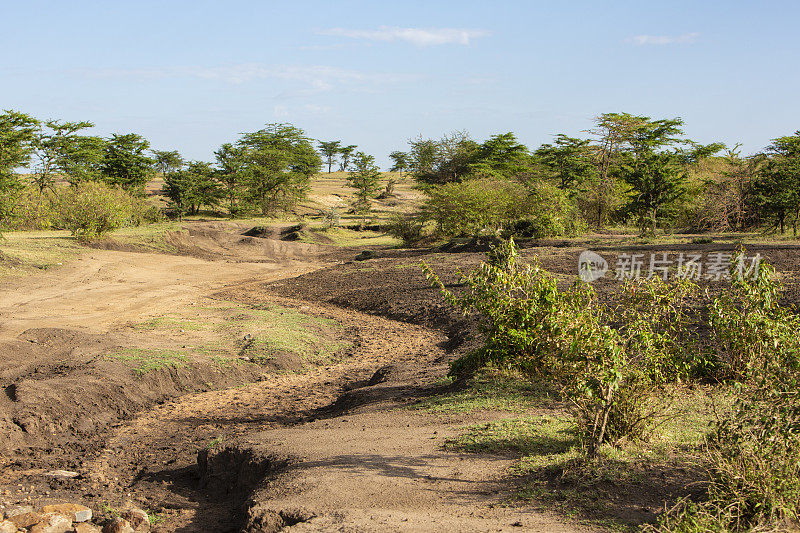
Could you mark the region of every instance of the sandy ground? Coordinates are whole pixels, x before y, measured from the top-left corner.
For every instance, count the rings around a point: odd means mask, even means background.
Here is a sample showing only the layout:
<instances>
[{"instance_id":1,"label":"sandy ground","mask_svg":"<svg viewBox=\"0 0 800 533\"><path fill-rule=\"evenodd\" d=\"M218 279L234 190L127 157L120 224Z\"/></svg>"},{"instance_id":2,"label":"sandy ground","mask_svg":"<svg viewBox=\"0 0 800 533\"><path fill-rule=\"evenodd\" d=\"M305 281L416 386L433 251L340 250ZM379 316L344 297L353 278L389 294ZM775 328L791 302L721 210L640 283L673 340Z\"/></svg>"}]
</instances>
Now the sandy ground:
<instances>
[{"instance_id":1,"label":"sandy ground","mask_svg":"<svg viewBox=\"0 0 800 533\"><path fill-rule=\"evenodd\" d=\"M59 269L0 284L0 374L5 393L0 400L0 413L6 446L0 457L0 506L23 502L76 501L99 508L133 502L163 516L155 531L276 531L282 529L315 531L576 531L586 529L557 516L504 505L515 489L505 470L514 458L483 458L442 451L443 440L467 424L502 416L503 412L448 417L404 408L406 404L431 393L448 368L447 337L443 332L332 305L276 296L263 284L314 272L325 265L307 246L287 255L287 244L242 243L250 249L281 251L281 257L247 263L239 249L234 262L215 251L216 259L95 249ZM160 314L190 318L201 305L220 295L249 304L268 301L341 323L353 345L343 360L297 373L212 372L204 366L165 370L147 379L132 377L128 369L99 356L114 346L169 346L183 342L184 333L163 337L130 326ZM81 475L71 480L54 480L41 474L54 467L75 470ZM198 249L211 234L218 246L220 228L196 233Z\"/></svg>"}]
</instances>

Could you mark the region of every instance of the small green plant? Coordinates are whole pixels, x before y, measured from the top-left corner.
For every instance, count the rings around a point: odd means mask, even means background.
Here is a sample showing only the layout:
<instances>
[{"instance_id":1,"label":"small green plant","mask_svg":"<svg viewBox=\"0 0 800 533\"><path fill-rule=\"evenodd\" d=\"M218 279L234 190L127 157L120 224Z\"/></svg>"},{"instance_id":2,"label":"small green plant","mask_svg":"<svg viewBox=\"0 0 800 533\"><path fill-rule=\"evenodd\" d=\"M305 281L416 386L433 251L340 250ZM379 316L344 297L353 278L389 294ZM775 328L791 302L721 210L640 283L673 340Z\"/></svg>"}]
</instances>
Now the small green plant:
<instances>
[{"instance_id":1,"label":"small green plant","mask_svg":"<svg viewBox=\"0 0 800 533\"><path fill-rule=\"evenodd\" d=\"M325 229L329 229L340 225L340 217L339 210L335 207L329 207L323 214L323 221Z\"/></svg>"}]
</instances>

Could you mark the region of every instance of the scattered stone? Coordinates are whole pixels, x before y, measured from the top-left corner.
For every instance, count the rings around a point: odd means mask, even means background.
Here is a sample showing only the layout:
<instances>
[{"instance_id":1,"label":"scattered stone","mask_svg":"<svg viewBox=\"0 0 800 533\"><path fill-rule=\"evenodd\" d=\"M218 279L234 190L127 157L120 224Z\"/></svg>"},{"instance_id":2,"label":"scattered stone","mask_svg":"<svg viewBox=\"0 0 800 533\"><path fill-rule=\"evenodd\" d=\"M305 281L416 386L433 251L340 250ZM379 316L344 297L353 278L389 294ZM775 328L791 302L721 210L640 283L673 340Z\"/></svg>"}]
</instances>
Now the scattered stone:
<instances>
[{"instance_id":1,"label":"scattered stone","mask_svg":"<svg viewBox=\"0 0 800 533\"><path fill-rule=\"evenodd\" d=\"M34 512L33 506L27 505L15 505L10 507L5 510L5 514L8 519L14 516Z\"/></svg>"},{"instance_id":2,"label":"scattered stone","mask_svg":"<svg viewBox=\"0 0 800 533\"><path fill-rule=\"evenodd\" d=\"M58 513L49 513L42 515L43 519L38 523L32 526L29 531L31 533L66 533L72 530L72 520Z\"/></svg>"},{"instance_id":3,"label":"scattered stone","mask_svg":"<svg viewBox=\"0 0 800 533\"><path fill-rule=\"evenodd\" d=\"M42 507L41 512L44 513L57 513L66 517L75 522L86 522L92 519L92 512L90 508L79 504L66 503L64 504L49 505Z\"/></svg>"},{"instance_id":4,"label":"scattered stone","mask_svg":"<svg viewBox=\"0 0 800 533\"><path fill-rule=\"evenodd\" d=\"M79 523L74 525L74 533L101 533L101 529L93 524L83 522L85 523Z\"/></svg>"},{"instance_id":5,"label":"scattered stone","mask_svg":"<svg viewBox=\"0 0 800 533\"><path fill-rule=\"evenodd\" d=\"M76 472L63 470L55 470L44 473L45 476L58 478L65 479L70 479L78 477L80 474Z\"/></svg>"},{"instance_id":6,"label":"scattered stone","mask_svg":"<svg viewBox=\"0 0 800 533\"><path fill-rule=\"evenodd\" d=\"M32 526L40 522L43 518L41 514L34 512L28 512L14 515L9 517L9 520L18 528L27 528Z\"/></svg>"},{"instance_id":7,"label":"scattered stone","mask_svg":"<svg viewBox=\"0 0 800 533\"><path fill-rule=\"evenodd\" d=\"M0 523L0 533L16 533L18 529L14 523L9 520L2 520Z\"/></svg>"},{"instance_id":8,"label":"scattered stone","mask_svg":"<svg viewBox=\"0 0 800 533\"><path fill-rule=\"evenodd\" d=\"M122 511L121 517L129 521L129 522L136 532L147 532L150 528L150 520L148 514L143 510L136 508L133 508Z\"/></svg>"},{"instance_id":9,"label":"scattered stone","mask_svg":"<svg viewBox=\"0 0 800 533\"><path fill-rule=\"evenodd\" d=\"M120 517L116 517L106 522L102 529L102 533L135 533L134 529L133 529L128 521Z\"/></svg>"}]
</instances>

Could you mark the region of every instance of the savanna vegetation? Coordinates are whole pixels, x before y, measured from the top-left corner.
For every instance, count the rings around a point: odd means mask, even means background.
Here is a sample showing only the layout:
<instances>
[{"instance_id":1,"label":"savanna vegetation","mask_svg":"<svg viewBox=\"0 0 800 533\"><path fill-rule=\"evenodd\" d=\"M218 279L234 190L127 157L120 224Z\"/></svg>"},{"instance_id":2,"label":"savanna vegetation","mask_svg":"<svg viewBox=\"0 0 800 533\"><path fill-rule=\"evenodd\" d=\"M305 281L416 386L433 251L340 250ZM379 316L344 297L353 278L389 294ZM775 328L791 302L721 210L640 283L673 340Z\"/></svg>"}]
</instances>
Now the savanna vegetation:
<instances>
[{"instance_id":1,"label":"savanna vegetation","mask_svg":"<svg viewBox=\"0 0 800 533\"><path fill-rule=\"evenodd\" d=\"M219 147L213 161L186 161L177 151L152 149L147 139L132 133L102 138L85 133L94 125L89 122L42 121L20 112L6 111L0 117L0 226L7 228L73 228L64 216L70 192L91 182L96 204L100 189L115 189L132 198L143 197L147 183L160 178L166 204L158 212L141 207L141 213L124 206L112 217L84 208L81 216L104 216L108 221L81 223L83 235L166 216L180 218L203 211L231 217L254 215L275 216L292 211L308 192L311 181L321 170L346 172L356 195L350 209L366 223L375 197L391 198L398 179L411 178L426 198L416 210L399 212L386 224L389 231L410 244L452 237L491 233L529 237L567 236L621 226L638 228L639 233L765 230L785 233L790 226L795 237L800 216L800 133L776 138L763 152L744 157L738 145L728 148L718 142L703 146L683 136L681 119L655 119L623 113L609 113L599 116L583 138L558 134L552 142L530 150L510 132L476 142L465 132L456 132L437 139L411 139L407 150L391 152L392 172L382 176L372 156L338 140L312 142L301 129L289 124L272 124ZM107 207L113 197L125 204L120 193L103 192Z\"/></svg>"},{"instance_id":2,"label":"savanna vegetation","mask_svg":"<svg viewBox=\"0 0 800 533\"><path fill-rule=\"evenodd\" d=\"M704 388L715 398L725 398L710 425L698 429L702 443L695 451L707 473L702 497L679 500L649 527L666 531L733 531L790 529L800 523L800 344L797 338L800 317L781 301L781 286L769 264L745 273L742 255L732 258L731 289L721 291L684 279L666 282L659 277L626 281L601 298L586 282L569 283L534 262L522 261L515 241L624 231L651 239L660 233L752 232L797 234L800 217L800 132L776 138L760 154L742 155L739 145L699 144L685 137L681 118L659 119L622 113L602 114L581 138L560 134L534 150L522 144L511 131L478 141L459 131L437 139L411 138L406 149L388 154L394 165L388 173L381 172L372 156L340 140L314 141L292 124L271 124L218 147L212 161L187 161L178 151L153 149L148 141L134 132L102 138L88 134L91 122L43 121L13 110L0 113L0 231L64 229L80 240L94 239L119 228L193 216L238 218L295 215L314 183L339 170L352 193L345 204L359 231L371 226L409 246L427 246L451 239L490 236L497 242L485 262L450 285L425 264L425 273L455 310L478 318L481 345L453 363L450 378L466 382L487 371L503 374L518 387L544 390L568 404L571 418L555 424L575 439L553 444L570 450L570 468L581 473L596 471L645 441L677 416L673 406L681 390ZM536 434L524 420L497 427L516 443L528 442ZM319 207L314 215L332 236L341 222L337 207ZM421 196L413 205L396 205L397 185L410 181ZM479 450L484 431L470 436L469 445Z\"/></svg>"}]
</instances>

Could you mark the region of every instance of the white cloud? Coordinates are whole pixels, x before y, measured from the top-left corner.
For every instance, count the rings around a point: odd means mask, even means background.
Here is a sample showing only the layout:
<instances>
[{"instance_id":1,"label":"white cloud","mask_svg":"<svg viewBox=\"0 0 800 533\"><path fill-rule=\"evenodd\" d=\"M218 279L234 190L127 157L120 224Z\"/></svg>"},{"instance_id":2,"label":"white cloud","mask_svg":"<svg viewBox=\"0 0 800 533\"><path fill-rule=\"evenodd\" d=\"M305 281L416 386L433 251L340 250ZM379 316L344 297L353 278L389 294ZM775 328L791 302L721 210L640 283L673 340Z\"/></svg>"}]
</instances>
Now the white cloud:
<instances>
[{"instance_id":1,"label":"white cloud","mask_svg":"<svg viewBox=\"0 0 800 533\"><path fill-rule=\"evenodd\" d=\"M73 72L82 76L106 79L133 79L143 81L150 81L167 78L192 78L208 80L217 80L232 84L242 84L258 80L274 80L286 82L278 87L278 98L308 96L335 90L345 90L370 91L380 86L408 82L418 79L418 76L396 73L382 73L366 72L322 65L302 66L291 65L273 66L257 63L249 63L235 65L208 67L172 67L129 69L86 69Z\"/></svg>"},{"instance_id":2,"label":"white cloud","mask_svg":"<svg viewBox=\"0 0 800 533\"><path fill-rule=\"evenodd\" d=\"M639 35L628 38L628 41L640 46L645 45L660 45L683 44L692 44L696 42L700 34L695 32L672 36Z\"/></svg>"},{"instance_id":3,"label":"white cloud","mask_svg":"<svg viewBox=\"0 0 800 533\"><path fill-rule=\"evenodd\" d=\"M376 30L358 30L342 28L333 28L322 31L318 34L365 40L393 42L398 41L406 42L418 46L428 46L450 44L469 45L471 40L490 35L486 30L446 28L406 28L382 26Z\"/></svg>"}]
</instances>

